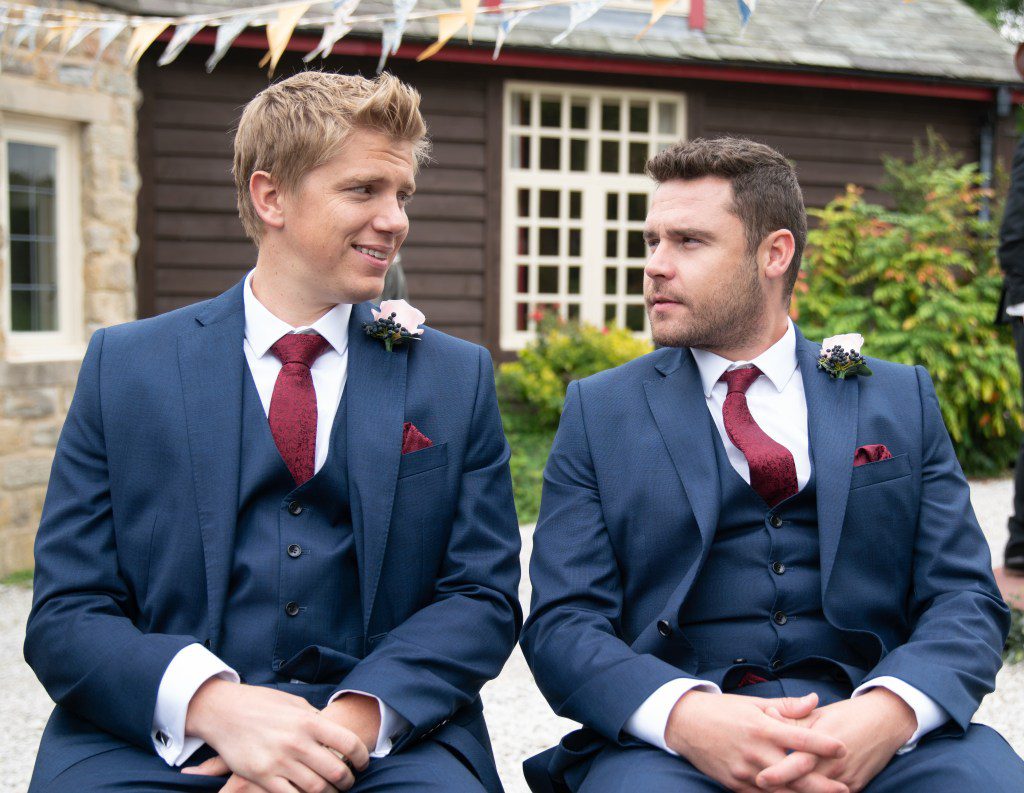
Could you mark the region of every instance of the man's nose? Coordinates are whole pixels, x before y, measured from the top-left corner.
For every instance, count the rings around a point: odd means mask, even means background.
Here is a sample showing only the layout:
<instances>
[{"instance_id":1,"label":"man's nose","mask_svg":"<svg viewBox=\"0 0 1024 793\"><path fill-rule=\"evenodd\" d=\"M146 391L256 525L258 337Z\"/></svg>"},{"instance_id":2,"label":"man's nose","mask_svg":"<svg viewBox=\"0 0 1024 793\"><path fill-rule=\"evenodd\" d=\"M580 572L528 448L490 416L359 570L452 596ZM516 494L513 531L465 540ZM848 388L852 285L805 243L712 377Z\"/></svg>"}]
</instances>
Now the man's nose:
<instances>
[{"instance_id":1,"label":"man's nose","mask_svg":"<svg viewBox=\"0 0 1024 793\"><path fill-rule=\"evenodd\" d=\"M408 230L409 222L403 206L397 197L387 198L375 216L373 224L376 230L398 236Z\"/></svg>"},{"instance_id":2,"label":"man's nose","mask_svg":"<svg viewBox=\"0 0 1024 793\"><path fill-rule=\"evenodd\" d=\"M664 247L659 244L649 256L644 269L645 277L652 279L656 278L669 279L675 274L675 268L670 259L669 255L662 252Z\"/></svg>"}]
</instances>

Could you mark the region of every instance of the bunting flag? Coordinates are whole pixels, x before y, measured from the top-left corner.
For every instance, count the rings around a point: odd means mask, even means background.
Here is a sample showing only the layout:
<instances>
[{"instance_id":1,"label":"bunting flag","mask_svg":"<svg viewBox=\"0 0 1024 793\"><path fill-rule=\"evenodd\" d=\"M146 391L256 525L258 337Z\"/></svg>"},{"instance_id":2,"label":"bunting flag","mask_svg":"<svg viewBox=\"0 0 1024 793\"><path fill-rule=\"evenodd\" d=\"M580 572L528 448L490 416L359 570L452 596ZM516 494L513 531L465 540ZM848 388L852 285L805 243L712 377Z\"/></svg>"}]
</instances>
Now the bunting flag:
<instances>
[{"instance_id":1,"label":"bunting flag","mask_svg":"<svg viewBox=\"0 0 1024 793\"><path fill-rule=\"evenodd\" d=\"M741 29L745 29L751 17L756 9L757 0L737 0L739 11L741 18Z\"/></svg>"},{"instance_id":2,"label":"bunting flag","mask_svg":"<svg viewBox=\"0 0 1024 793\"><path fill-rule=\"evenodd\" d=\"M211 73L219 62L229 50L231 45L237 37L249 24L255 18L255 14L250 13L233 17L223 21L217 28L214 50L205 66L207 73Z\"/></svg>"},{"instance_id":3,"label":"bunting flag","mask_svg":"<svg viewBox=\"0 0 1024 793\"><path fill-rule=\"evenodd\" d=\"M14 49L27 42L30 52L35 50L38 27L43 15L43 9L34 7L24 10L21 24L17 26L13 35L10 46Z\"/></svg>"},{"instance_id":4,"label":"bunting flag","mask_svg":"<svg viewBox=\"0 0 1024 793\"><path fill-rule=\"evenodd\" d=\"M332 19L330 23L325 27L324 32L320 41L315 49L303 57L303 61L308 63L318 56L325 58L330 54L335 44L352 30L352 24L350 18L360 3L360 0L334 0Z\"/></svg>"},{"instance_id":5,"label":"bunting flag","mask_svg":"<svg viewBox=\"0 0 1024 793\"><path fill-rule=\"evenodd\" d=\"M496 35L495 49L492 56L492 60L497 60L503 45L507 37L519 22L537 9L527 9L529 10L518 11L510 13L504 13Z\"/></svg>"},{"instance_id":6,"label":"bunting flag","mask_svg":"<svg viewBox=\"0 0 1024 793\"><path fill-rule=\"evenodd\" d=\"M127 21L116 20L105 23L99 27L99 40L97 46L97 51L95 57L95 61L99 61L106 50L128 25Z\"/></svg>"},{"instance_id":7,"label":"bunting flag","mask_svg":"<svg viewBox=\"0 0 1024 793\"><path fill-rule=\"evenodd\" d=\"M204 23L200 22L192 22L177 25L171 39L158 61L159 66L167 65L174 61L184 48L199 31L204 27Z\"/></svg>"},{"instance_id":8,"label":"bunting flag","mask_svg":"<svg viewBox=\"0 0 1024 793\"><path fill-rule=\"evenodd\" d=\"M266 25L266 33L269 47L268 51L259 64L260 69L269 64L269 74L273 76L276 66L288 43L297 24L312 3L302 3L304 4L279 9L275 20Z\"/></svg>"},{"instance_id":9,"label":"bunting flag","mask_svg":"<svg viewBox=\"0 0 1024 793\"><path fill-rule=\"evenodd\" d=\"M66 55L73 49L83 42L90 34L97 30L96 25L81 23L68 33L68 35L62 39L61 50L62 56Z\"/></svg>"},{"instance_id":10,"label":"bunting flag","mask_svg":"<svg viewBox=\"0 0 1024 793\"><path fill-rule=\"evenodd\" d=\"M158 20L151 22L144 23L135 28L129 41L125 57L127 62L134 66L149 47L155 40L170 24L168 20Z\"/></svg>"},{"instance_id":11,"label":"bunting flag","mask_svg":"<svg viewBox=\"0 0 1024 793\"><path fill-rule=\"evenodd\" d=\"M570 19L568 27L551 41L552 44L558 44L565 40L578 26L589 19L601 9L605 5L608 0L585 0L582 2L576 3L570 6Z\"/></svg>"},{"instance_id":12,"label":"bunting flag","mask_svg":"<svg viewBox=\"0 0 1024 793\"><path fill-rule=\"evenodd\" d=\"M409 15L416 3L416 0L393 0L394 17L392 21L384 23L382 27L382 51L376 73L381 73L389 55L396 54L400 46Z\"/></svg>"},{"instance_id":13,"label":"bunting flag","mask_svg":"<svg viewBox=\"0 0 1024 793\"><path fill-rule=\"evenodd\" d=\"M455 12L441 15L438 19L438 40L427 48L417 56L416 61L420 62L429 58L440 50L461 28L467 24L467 18L463 12Z\"/></svg>"},{"instance_id":14,"label":"bunting flag","mask_svg":"<svg viewBox=\"0 0 1024 793\"><path fill-rule=\"evenodd\" d=\"M476 15L480 0L461 0L461 10L466 22L468 42L472 44L473 39L472 35L475 22Z\"/></svg>"},{"instance_id":15,"label":"bunting flag","mask_svg":"<svg viewBox=\"0 0 1024 793\"><path fill-rule=\"evenodd\" d=\"M661 19L671 6L675 4L678 0L652 0L652 11L650 19L647 25L635 36L635 40L639 40Z\"/></svg>"},{"instance_id":16,"label":"bunting flag","mask_svg":"<svg viewBox=\"0 0 1024 793\"><path fill-rule=\"evenodd\" d=\"M811 12L811 16L816 15L820 8L826 0L815 0L814 6L812 8Z\"/></svg>"}]
</instances>

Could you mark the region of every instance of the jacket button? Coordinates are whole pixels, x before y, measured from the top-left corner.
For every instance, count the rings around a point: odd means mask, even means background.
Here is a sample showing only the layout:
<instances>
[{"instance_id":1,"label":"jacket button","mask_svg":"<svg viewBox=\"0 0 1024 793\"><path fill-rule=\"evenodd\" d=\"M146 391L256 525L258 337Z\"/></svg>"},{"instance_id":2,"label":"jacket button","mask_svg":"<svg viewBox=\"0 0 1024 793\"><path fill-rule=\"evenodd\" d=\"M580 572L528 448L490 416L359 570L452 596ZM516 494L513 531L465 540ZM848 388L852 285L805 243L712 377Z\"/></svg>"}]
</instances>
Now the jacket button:
<instances>
[{"instance_id":1,"label":"jacket button","mask_svg":"<svg viewBox=\"0 0 1024 793\"><path fill-rule=\"evenodd\" d=\"M736 658L733 660L733 664L737 665L741 664L745 664L747 663L747 659L740 657L742 658Z\"/></svg>"},{"instance_id":2,"label":"jacket button","mask_svg":"<svg viewBox=\"0 0 1024 793\"><path fill-rule=\"evenodd\" d=\"M299 605L293 601L289 601L285 606L285 612L288 616L293 617L299 613L300 609Z\"/></svg>"},{"instance_id":3,"label":"jacket button","mask_svg":"<svg viewBox=\"0 0 1024 793\"><path fill-rule=\"evenodd\" d=\"M776 611L773 616L773 621L778 625L785 625L788 620L787 615L781 611Z\"/></svg>"},{"instance_id":4,"label":"jacket button","mask_svg":"<svg viewBox=\"0 0 1024 793\"><path fill-rule=\"evenodd\" d=\"M780 659L776 659L771 662L771 667L773 670L777 670L782 667L784 662Z\"/></svg>"},{"instance_id":5,"label":"jacket button","mask_svg":"<svg viewBox=\"0 0 1024 793\"><path fill-rule=\"evenodd\" d=\"M294 516L298 516L302 513L303 509L302 505L297 501L292 501L287 505L287 509L290 514Z\"/></svg>"},{"instance_id":6,"label":"jacket button","mask_svg":"<svg viewBox=\"0 0 1024 793\"><path fill-rule=\"evenodd\" d=\"M297 544L290 544L287 549L288 555L292 558L297 558L301 556L303 552L301 547Z\"/></svg>"},{"instance_id":7,"label":"jacket button","mask_svg":"<svg viewBox=\"0 0 1024 793\"><path fill-rule=\"evenodd\" d=\"M772 527L777 529L782 527L783 521L779 515L774 514L769 518L769 522Z\"/></svg>"},{"instance_id":8,"label":"jacket button","mask_svg":"<svg viewBox=\"0 0 1024 793\"><path fill-rule=\"evenodd\" d=\"M772 564L772 570L775 574L780 575L784 574L786 570L786 566L782 563L777 561Z\"/></svg>"},{"instance_id":9,"label":"jacket button","mask_svg":"<svg viewBox=\"0 0 1024 793\"><path fill-rule=\"evenodd\" d=\"M657 623L657 629L660 635L666 638L670 636L672 631L668 621L664 620L659 620Z\"/></svg>"}]
</instances>

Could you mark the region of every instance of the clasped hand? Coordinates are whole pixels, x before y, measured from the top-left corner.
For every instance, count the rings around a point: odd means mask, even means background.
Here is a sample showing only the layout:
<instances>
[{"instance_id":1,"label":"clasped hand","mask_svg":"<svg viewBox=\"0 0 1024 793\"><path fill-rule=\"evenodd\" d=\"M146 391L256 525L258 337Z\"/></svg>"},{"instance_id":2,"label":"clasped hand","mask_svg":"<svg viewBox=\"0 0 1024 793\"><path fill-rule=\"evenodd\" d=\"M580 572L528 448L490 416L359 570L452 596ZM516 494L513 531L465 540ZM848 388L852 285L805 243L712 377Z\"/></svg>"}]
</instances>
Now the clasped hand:
<instances>
[{"instance_id":1,"label":"clasped hand","mask_svg":"<svg viewBox=\"0 0 1024 793\"><path fill-rule=\"evenodd\" d=\"M299 697L276 690L213 679L202 686L191 701L186 720L186 733L200 738L218 752L218 756L182 772L205 775L232 775L222 791L229 793L264 791L268 793L321 793L350 789L355 781L354 772L364 770L370 761L367 744L372 734L374 741L380 717L375 701L369 700L374 713L368 714L365 703L358 703L343 697L321 712Z\"/></svg>"},{"instance_id":2,"label":"clasped hand","mask_svg":"<svg viewBox=\"0 0 1024 793\"><path fill-rule=\"evenodd\" d=\"M917 725L912 711L902 700L884 689L875 689L860 697L817 709L817 695L775 699L691 691L675 704L666 729L667 744L701 771L731 790L741 793L858 793L889 761L901 745L907 741Z\"/></svg>"}]
</instances>

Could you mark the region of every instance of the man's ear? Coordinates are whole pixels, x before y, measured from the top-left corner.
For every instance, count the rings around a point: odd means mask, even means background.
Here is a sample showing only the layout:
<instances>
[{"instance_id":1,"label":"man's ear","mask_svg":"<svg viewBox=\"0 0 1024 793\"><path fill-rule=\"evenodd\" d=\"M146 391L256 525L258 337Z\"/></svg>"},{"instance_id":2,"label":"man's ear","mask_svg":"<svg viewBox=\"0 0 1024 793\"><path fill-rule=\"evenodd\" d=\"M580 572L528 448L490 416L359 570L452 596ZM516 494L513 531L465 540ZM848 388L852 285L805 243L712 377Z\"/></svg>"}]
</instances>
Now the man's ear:
<instances>
[{"instance_id":1,"label":"man's ear","mask_svg":"<svg viewBox=\"0 0 1024 793\"><path fill-rule=\"evenodd\" d=\"M792 232L787 229L780 229L770 234L762 241L759 251L759 259L763 264L763 271L766 278L773 281L784 278L792 261L795 251L795 241Z\"/></svg>"},{"instance_id":2,"label":"man's ear","mask_svg":"<svg viewBox=\"0 0 1024 793\"><path fill-rule=\"evenodd\" d=\"M279 229L283 227L284 221L283 195L280 188L269 173L264 171L255 171L251 176L249 182L249 191L251 200L257 214L266 226Z\"/></svg>"}]
</instances>

